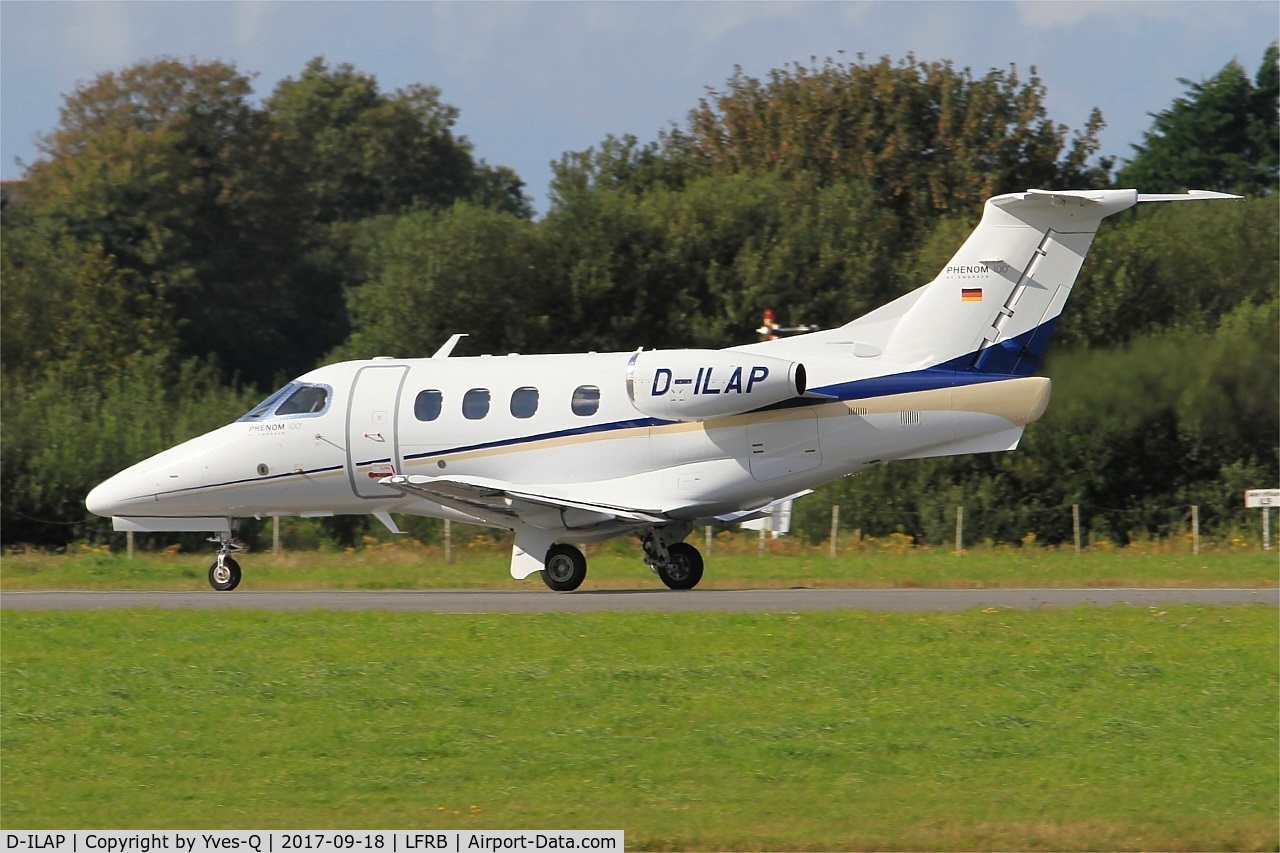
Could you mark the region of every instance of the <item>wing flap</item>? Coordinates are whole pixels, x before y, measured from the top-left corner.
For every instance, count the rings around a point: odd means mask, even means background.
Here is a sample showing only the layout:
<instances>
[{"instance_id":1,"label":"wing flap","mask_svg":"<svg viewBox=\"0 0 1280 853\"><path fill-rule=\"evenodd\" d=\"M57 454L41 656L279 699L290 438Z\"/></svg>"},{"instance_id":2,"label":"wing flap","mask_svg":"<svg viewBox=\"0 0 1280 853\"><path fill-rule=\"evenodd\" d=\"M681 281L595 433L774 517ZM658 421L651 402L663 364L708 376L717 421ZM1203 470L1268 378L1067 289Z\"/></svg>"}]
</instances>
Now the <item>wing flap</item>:
<instances>
[{"instance_id":1,"label":"wing flap","mask_svg":"<svg viewBox=\"0 0 1280 853\"><path fill-rule=\"evenodd\" d=\"M412 496L424 498L508 527L517 522L543 527L579 528L614 520L660 523L670 520L653 510L576 500L501 481L478 478L432 477L421 475L396 475L379 481L383 485Z\"/></svg>"},{"instance_id":2,"label":"wing flap","mask_svg":"<svg viewBox=\"0 0 1280 853\"><path fill-rule=\"evenodd\" d=\"M747 522L770 517L774 510L796 499L812 493L812 489L807 489L776 500L766 505L753 509L724 514L715 517L716 520L724 524Z\"/></svg>"}]
</instances>

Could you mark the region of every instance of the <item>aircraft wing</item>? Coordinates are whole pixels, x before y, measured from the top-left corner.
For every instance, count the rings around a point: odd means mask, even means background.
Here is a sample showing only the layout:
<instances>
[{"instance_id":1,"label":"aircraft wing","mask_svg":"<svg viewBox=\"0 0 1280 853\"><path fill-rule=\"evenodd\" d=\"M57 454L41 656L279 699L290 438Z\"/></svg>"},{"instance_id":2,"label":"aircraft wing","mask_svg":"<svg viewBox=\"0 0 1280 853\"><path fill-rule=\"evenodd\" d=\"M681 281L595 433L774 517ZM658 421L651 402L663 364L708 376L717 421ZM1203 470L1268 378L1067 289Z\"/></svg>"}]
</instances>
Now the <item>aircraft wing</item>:
<instances>
[{"instance_id":1,"label":"aircraft wing","mask_svg":"<svg viewBox=\"0 0 1280 853\"><path fill-rule=\"evenodd\" d=\"M647 523L662 523L670 520L654 511L573 500L562 496L543 493L515 484L486 478L432 477L421 475L395 475L378 481L383 485L409 495L426 499L474 516L484 521L510 528L517 522L536 527L574 529L618 520Z\"/></svg>"},{"instance_id":2,"label":"aircraft wing","mask_svg":"<svg viewBox=\"0 0 1280 853\"><path fill-rule=\"evenodd\" d=\"M757 509L742 511L716 516L716 520L724 524L747 522L766 518L772 515L774 510L798 498L812 493L813 489L807 489L777 500Z\"/></svg>"}]
</instances>

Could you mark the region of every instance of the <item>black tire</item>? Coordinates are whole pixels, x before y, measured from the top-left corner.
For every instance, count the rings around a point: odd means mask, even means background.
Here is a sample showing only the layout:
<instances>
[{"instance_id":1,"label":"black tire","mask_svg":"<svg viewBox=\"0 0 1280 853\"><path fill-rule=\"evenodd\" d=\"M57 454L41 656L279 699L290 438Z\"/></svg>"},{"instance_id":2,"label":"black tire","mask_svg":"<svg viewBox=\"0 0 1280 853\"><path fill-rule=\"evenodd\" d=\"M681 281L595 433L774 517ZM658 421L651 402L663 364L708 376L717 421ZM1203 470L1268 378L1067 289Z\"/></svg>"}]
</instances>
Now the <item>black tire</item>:
<instances>
[{"instance_id":1,"label":"black tire","mask_svg":"<svg viewBox=\"0 0 1280 853\"><path fill-rule=\"evenodd\" d=\"M668 547L669 563L657 567L658 573L665 585L674 590L686 590L694 588L700 581L703 575L704 561L699 551L693 546L687 543L676 543Z\"/></svg>"},{"instance_id":2,"label":"black tire","mask_svg":"<svg viewBox=\"0 0 1280 853\"><path fill-rule=\"evenodd\" d=\"M241 569L237 561L230 557L226 557L221 562L215 561L210 567L208 574L209 583L214 590L223 591L232 591L239 585L242 576Z\"/></svg>"},{"instance_id":3,"label":"black tire","mask_svg":"<svg viewBox=\"0 0 1280 853\"><path fill-rule=\"evenodd\" d=\"M565 544L555 544L548 550L544 563L545 567L540 574L545 584L552 590L565 592L577 589L585 580L587 569L587 561L582 552L574 546Z\"/></svg>"}]
</instances>

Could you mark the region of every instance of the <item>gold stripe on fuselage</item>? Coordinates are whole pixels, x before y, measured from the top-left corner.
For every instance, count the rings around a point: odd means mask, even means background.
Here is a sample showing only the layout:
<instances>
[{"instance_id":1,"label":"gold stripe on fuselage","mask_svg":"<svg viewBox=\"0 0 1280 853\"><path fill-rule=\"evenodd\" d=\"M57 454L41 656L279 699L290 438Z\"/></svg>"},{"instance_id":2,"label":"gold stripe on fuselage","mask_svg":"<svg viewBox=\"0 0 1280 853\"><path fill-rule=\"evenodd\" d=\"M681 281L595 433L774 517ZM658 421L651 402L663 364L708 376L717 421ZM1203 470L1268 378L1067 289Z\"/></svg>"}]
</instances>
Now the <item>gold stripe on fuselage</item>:
<instances>
[{"instance_id":1,"label":"gold stripe on fuselage","mask_svg":"<svg viewBox=\"0 0 1280 853\"><path fill-rule=\"evenodd\" d=\"M832 417L894 413L901 411L952 411L995 415L1021 428L1042 416L1048 403L1051 383L1046 377L1020 377L1012 379L902 393L849 401L826 401L815 398L811 405L763 412L746 413L703 421L667 423L644 427L627 427L616 430L565 435L542 439L533 438L500 446L463 451L447 451L407 461L405 467L433 464L442 459L453 461L494 457L511 453L585 445L594 442L677 435L683 433L729 429L763 421L775 423L810 417Z\"/></svg>"}]
</instances>

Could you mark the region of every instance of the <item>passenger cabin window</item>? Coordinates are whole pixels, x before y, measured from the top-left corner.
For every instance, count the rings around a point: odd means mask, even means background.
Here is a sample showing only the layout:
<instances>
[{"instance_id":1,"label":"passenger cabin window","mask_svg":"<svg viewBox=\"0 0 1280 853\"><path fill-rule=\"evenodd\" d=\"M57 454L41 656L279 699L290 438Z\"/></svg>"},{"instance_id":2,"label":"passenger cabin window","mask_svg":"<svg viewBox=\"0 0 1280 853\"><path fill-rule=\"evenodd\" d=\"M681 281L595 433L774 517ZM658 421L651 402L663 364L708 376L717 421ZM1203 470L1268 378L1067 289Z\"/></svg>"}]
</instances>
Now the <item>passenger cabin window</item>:
<instances>
[{"instance_id":1,"label":"passenger cabin window","mask_svg":"<svg viewBox=\"0 0 1280 853\"><path fill-rule=\"evenodd\" d=\"M416 396L414 407L415 417L420 421L434 421L439 417L442 411L442 393L438 390L423 390Z\"/></svg>"},{"instance_id":2,"label":"passenger cabin window","mask_svg":"<svg viewBox=\"0 0 1280 853\"><path fill-rule=\"evenodd\" d=\"M520 419L530 418L537 412L539 400L539 391L533 387L522 387L515 390L512 394L510 402L510 411L513 416Z\"/></svg>"},{"instance_id":3,"label":"passenger cabin window","mask_svg":"<svg viewBox=\"0 0 1280 853\"><path fill-rule=\"evenodd\" d=\"M588 416L593 415L599 410L600 390L597 386L585 385L575 389L572 396L571 407L573 414L580 416Z\"/></svg>"},{"instance_id":4,"label":"passenger cabin window","mask_svg":"<svg viewBox=\"0 0 1280 853\"><path fill-rule=\"evenodd\" d=\"M465 418L473 420L483 419L487 416L490 406L490 390L481 388L469 390L464 396L462 407L463 414Z\"/></svg>"}]
</instances>

